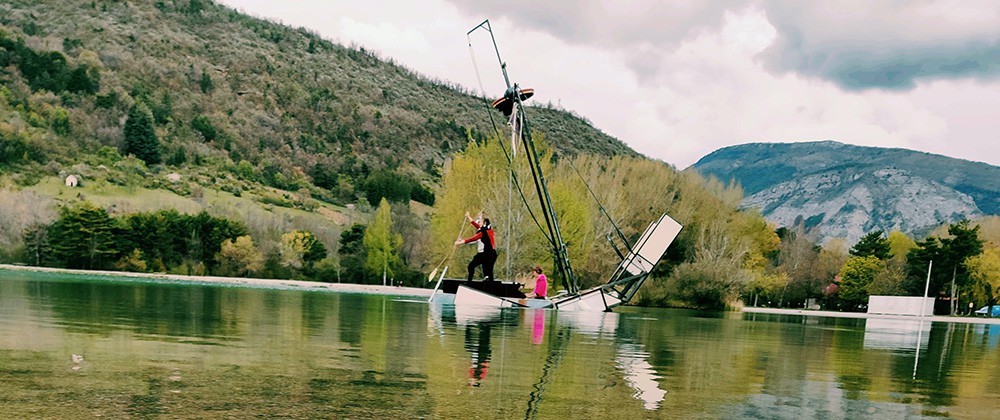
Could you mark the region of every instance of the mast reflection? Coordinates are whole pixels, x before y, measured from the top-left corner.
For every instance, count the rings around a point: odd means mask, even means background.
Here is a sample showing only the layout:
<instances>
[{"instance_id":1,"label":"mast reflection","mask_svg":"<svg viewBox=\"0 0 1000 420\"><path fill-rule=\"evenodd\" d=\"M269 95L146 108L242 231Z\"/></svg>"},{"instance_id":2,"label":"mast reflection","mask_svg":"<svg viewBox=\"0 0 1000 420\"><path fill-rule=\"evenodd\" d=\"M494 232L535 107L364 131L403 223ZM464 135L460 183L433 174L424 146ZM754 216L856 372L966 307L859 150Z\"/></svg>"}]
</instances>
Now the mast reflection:
<instances>
[{"instance_id":1,"label":"mast reflection","mask_svg":"<svg viewBox=\"0 0 1000 420\"><path fill-rule=\"evenodd\" d=\"M666 391L661 385L663 376L655 371L645 346L629 328L620 328L620 324L628 317L616 313L570 312L541 309L501 309L493 307L439 305L432 308L428 325L433 334L444 340L450 330L461 334L468 375L467 382L469 387L482 387L488 378L503 378L504 371L490 372L491 368L500 369L504 364L494 359L504 357L505 353L494 352L494 340L510 339L511 332L506 327L519 327L524 333L521 343L542 347L541 371L531 383L527 397L526 418L534 418L545 401L546 390L551 385L560 382L560 378L571 373L562 367L575 342L582 340L595 340L612 343L614 352L608 366L617 372L621 384L631 389L631 397L640 402L645 410L657 410L665 399ZM512 344L507 341L508 350Z\"/></svg>"}]
</instances>

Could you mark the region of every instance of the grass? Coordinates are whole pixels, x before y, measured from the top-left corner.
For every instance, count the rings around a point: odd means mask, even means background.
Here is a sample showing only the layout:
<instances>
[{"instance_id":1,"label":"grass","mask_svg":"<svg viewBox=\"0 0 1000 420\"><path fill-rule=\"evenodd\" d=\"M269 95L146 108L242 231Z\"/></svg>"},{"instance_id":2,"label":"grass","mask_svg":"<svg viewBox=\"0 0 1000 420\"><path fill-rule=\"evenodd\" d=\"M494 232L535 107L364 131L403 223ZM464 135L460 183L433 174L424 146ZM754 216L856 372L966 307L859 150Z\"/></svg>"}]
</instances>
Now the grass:
<instances>
[{"instance_id":1,"label":"grass","mask_svg":"<svg viewBox=\"0 0 1000 420\"><path fill-rule=\"evenodd\" d=\"M256 193L243 193L239 197L227 192L195 185L191 187L192 195L186 197L168 190L116 185L98 180L89 182L85 180L80 187L66 187L60 177L50 176L42 179L35 185L24 189L53 200L55 204L64 204L76 201L85 200L107 209L113 215L173 209L188 214L206 211L215 216L225 217L245 223L259 246L273 247L282 234L296 229L312 231L331 251L336 251L340 233L343 228L364 220L363 214L359 211L314 200L310 203L315 207L312 211L262 203L261 196L282 194L282 191L260 188Z\"/></svg>"}]
</instances>

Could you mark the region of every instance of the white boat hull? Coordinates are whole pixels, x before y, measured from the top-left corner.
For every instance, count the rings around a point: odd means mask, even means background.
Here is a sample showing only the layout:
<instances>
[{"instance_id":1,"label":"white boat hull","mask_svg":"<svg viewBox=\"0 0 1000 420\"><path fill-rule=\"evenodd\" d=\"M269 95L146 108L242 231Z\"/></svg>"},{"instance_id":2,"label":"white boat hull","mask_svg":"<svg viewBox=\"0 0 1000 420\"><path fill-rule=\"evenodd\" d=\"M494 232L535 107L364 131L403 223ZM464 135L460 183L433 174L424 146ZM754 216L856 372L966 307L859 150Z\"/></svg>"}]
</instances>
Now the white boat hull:
<instances>
[{"instance_id":1,"label":"white boat hull","mask_svg":"<svg viewBox=\"0 0 1000 420\"><path fill-rule=\"evenodd\" d=\"M485 306L501 308L517 307L526 308L545 308L554 307L551 301L540 299L517 299L503 298L464 286L459 286L457 292L455 293L453 302L456 307L461 306Z\"/></svg>"}]
</instances>

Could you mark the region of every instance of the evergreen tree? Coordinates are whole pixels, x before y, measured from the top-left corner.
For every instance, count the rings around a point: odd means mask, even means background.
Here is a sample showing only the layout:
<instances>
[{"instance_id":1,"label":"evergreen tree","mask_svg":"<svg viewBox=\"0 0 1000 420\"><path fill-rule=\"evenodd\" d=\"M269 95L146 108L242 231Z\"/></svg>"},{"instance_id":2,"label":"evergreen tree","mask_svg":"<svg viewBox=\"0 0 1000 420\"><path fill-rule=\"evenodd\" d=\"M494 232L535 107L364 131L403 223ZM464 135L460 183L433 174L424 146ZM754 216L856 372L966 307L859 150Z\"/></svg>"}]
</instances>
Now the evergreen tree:
<instances>
[{"instance_id":1,"label":"evergreen tree","mask_svg":"<svg viewBox=\"0 0 1000 420\"><path fill-rule=\"evenodd\" d=\"M217 136L217 133L210 119L203 115L198 115L192 120L191 125L194 130L200 133L205 140L210 142L215 140Z\"/></svg>"},{"instance_id":2,"label":"evergreen tree","mask_svg":"<svg viewBox=\"0 0 1000 420\"><path fill-rule=\"evenodd\" d=\"M215 268L217 263L215 258L221 250L221 246L224 241L229 241L248 234L247 229L242 223L223 218L214 217L203 211L195 215L183 218L179 232L183 232L187 239L186 248L188 252L188 258L194 261L201 261L211 270Z\"/></svg>"},{"instance_id":3,"label":"evergreen tree","mask_svg":"<svg viewBox=\"0 0 1000 420\"><path fill-rule=\"evenodd\" d=\"M967 289L970 282L969 277L969 271L966 264L968 258L982 254L984 241L979 238L978 234L980 227L976 226L970 227L969 220L963 220L949 226L948 233L953 237L940 240L946 250L946 258L947 266L942 268L946 270L947 283L954 279L956 287L961 291Z\"/></svg>"},{"instance_id":4,"label":"evergreen tree","mask_svg":"<svg viewBox=\"0 0 1000 420\"><path fill-rule=\"evenodd\" d=\"M151 114L148 108L140 103L133 106L130 110L124 126L124 137L123 154L127 155L131 154L142 160L148 165L152 165L161 163L161 159L159 143L156 135Z\"/></svg>"},{"instance_id":5,"label":"evergreen tree","mask_svg":"<svg viewBox=\"0 0 1000 420\"><path fill-rule=\"evenodd\" d=\"M38 266L42 266L44 262L49 260L51 248L49 243L48 232L48 226L36 223L25 229L24 237L26 262Z\"/></svg>"},{"instance_id":6,"label":"evergreen tree","mask_svg":"<svg viewBox=\"0 0 1000 420\"><path fill-rule=\"evenodd\" d=\"M208 93L214 89L214 85L212 80L210 76L207 72L203 71L199 84L200 88L203 93Z\"/></svg>"},{"instance_id":7,"label":"evergreen tree","mask_svg":"<svg viewBox=\"0 0 1000 420\"><path fill-rule=\"evenodd\" d=\"M852 256L860 257L873 256L883 261L887 260L892 258L891 245L888 239L883 236L884 230L877 230L869 233L860 239L858 243L849 251Z\"/></svg>"},{"instance_id":8,"label":"evergreen tree","mask_svg":"<svg viewBox=\"0 0 1000 420\"><path fill-rule=\"evenodd\" d=\"M306 266L311 269L316 263L326 258L328 254L328 250L323 243L313 236L313 240L309 244L306 252L303 257Z\"/></svg>"},{"instance_id":9,"label":"evergreen tree","mask_svg":"<svg viewBox=\"0 0 1000 420\"><path fill-rule=\"evenodd\" d=\"M52 250L53 260L58 264L68 268L87 269L98 269L107 267L116 253L114 236L115 230L115 224L106 211L88 202L83 202L76 205L63 207L60 212L60 218L50 226L48 235Z\"/></svg>"},{"instance_id":10,"label":"evergreen tree","mask_svg":"<svg viewBox=\"0 0 1000 420\"><path fill-rule=\"evenodd\" d=\"M338 253L340 257L340 266L342 270L342 279L351 283L363 283L365 278L364 265L367 258L363 244L366 231L365 225L355 224L349 229L342 231L339 243Z\"/></svg>"},{"instance_id":11,"label":"evergreen tree","mask_svg":"<svg viewBox=\"0 0 1000 420\"><path fill-rule=\"evenodd\" d=\"M953 237L945 238L929 237L922 241L917 242L917 246L907 254L907 272L908 276L905 287L909 294L917 296L923 295L929 262L933 260L928 296L937 296L942 292L950 289L950 285L953 278L960 291L969 288L969 274L966 264L968 258L982 254L984 241L978 237L979 226L970 227L968 221L963 221L949 226L948 233Z\"/></svg>"},{"instance_id":12,"label":"evergreen tree","mask_svg":"<svg viewBox=\"0 0 1000 420\"><path fill-rule=\"evenodd\" d=\"M932 236L916 242L916 247L910 250L907 255L907 277L904 287L910 296L923 296L926 287L928 287L928 296L936 296L942 285L944 280L941 275L942 271L940 268L943 261L943 251L940 242L937 237ZM932 275L929 286L925 286L928 267L931 261L935 261L937 269L931 271Z\"/></svg>"}]
</instances>

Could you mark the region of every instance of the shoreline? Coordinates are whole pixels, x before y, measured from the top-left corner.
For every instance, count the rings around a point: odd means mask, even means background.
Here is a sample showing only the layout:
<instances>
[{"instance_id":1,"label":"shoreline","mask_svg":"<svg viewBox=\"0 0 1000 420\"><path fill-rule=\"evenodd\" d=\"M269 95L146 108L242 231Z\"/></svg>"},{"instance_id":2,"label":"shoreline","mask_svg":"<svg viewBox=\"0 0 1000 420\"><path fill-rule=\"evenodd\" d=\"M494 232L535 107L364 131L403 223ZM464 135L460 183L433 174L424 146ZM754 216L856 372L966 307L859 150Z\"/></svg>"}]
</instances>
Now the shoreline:
<instances>
[{"instance_id":1,"label":"shoreline","mask_svg":"<svg viewBox=\"0 0 1000 420\"><path fill-rule=\"evenodd\" d=\"M254 278L234 277L192 276L160 273L145 273L95 270L81 270L28 266L5 264L0 264L0 271L18 271L75 275L82 275L125 278L134 278L157 282L178 282L188 284L234 286L257 288L306 290L320 290L343 293L376 294L394 296L427 297L431 296L433 289L346 283L329 283L308 281Z\"/></svg>"},{"instance_id":2,"label":"shoreline","mask_svg":"<svg viewBox=\"0 0 1000 420\"><path fill-rule=\"evenodd\" d=\"M852 312L823 311L819 310L788 309L753 307L744 307L739 311L743 313L764 314L787 315L842 318L871 319L883 319L936 322L953 323L983 324L1000 325L1000 318L973 317L941 316L892 315L886 314L875 314Z\"/></svg>"},{"instance_id":3,"label":"shoreline","mask_svg":"<svg viewBox=\"0 0 1000 420\"><path fill-rule=\"evenodd\" d=\"M309 281L237 277L193 276L159 273L145 273L97 270L81 270L6 264L0 264L0 272L4 271L63 274L68 275L97 276L113 278L131 278L157 283L174 284L179 283L197 285L233 286L252 288L325 291L337 293L373 294L392 296L429 298L432 294L434 289L346 283L330 283ZM760 314L865 319L884 319L937 322L1000 325L1000 318L970 317L895 315L797 309L767 308L761 307L744 307L735 312L751 314Z\"/></svg>"}]
</instances>

